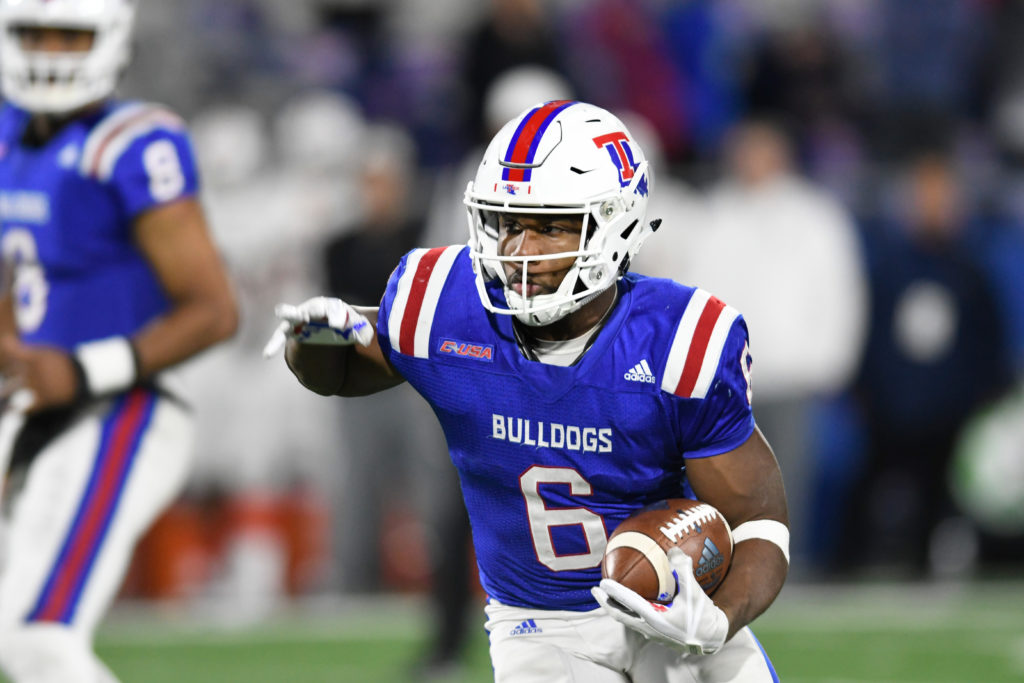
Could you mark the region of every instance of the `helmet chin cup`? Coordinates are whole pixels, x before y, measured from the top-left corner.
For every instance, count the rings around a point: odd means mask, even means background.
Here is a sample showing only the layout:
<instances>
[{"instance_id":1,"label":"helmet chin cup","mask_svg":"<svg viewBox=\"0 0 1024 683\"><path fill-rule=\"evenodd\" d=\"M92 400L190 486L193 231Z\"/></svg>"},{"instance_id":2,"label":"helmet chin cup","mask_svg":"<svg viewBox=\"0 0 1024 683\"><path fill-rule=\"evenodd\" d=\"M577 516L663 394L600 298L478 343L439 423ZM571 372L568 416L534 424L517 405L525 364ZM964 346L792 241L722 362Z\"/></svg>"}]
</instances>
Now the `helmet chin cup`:
<instances>
[{"instance_id":1,"label":"helmet chin cup","mask_svg":"<svg viewBox=\"0 0 1024 683\"><path fill-rule=\"evenodd\" d=\"M39 114L66 114L108 97L113 93L122 72L129 62L131 37L135 13L135 0L0 0L0 83L4 97L22 109ZM16 28L59 28L89 31L94 36L89 50L80 53L31 51L23 49Z\"/></svg>"},{"instance_id":2,"label":"helmet chin cup","mask_svg":"<svg viewBox=\"0 0 1024 683\"><path fill-rule=\"evenodd\" d=\"M513 290L505 288L505 296L510 310L515 311L514 315L517 320L526 325L533 327L542 327L550 324L564 317L571 311L565 309L567 305L557 300L548 303L545 299L551 299L554 295L540 295L527 300Z\"/></svg>"},{"instance_id":3,"label":"helmet chin cup","mask_svg":"<svg viewBox=\"0 0 1024 683\"><path fill-rule=\"evenodd\" d=\"M540 295L529 299L529 303L524 303L523 298L513 290L505 288L505 296L510 310L515 311L514 316L520 322L531 327L541 327L549 325L580 309L599 295L603 290L589 294L585 297L568 303L551 295Z\"/></svg>"},{"instance_id":4,"label":"helmet chin cup","mask_svg":"<svg viewBox=\"0 0 1024 683\"><path fill-rule=\"evenodd\" d=\"M546 326L576 311L617 281L651 230L644 218L652 175L642 151L620 120L604 109L577 101L552 101L531 107L503 127L491 142L464 196L469 228L469 244L481 302L491 313L512 315L528 326ZM498 217L502 214L560 214L580 216L584 224L576 251L520 257L501 256L498 252ZM575 260L555 292L526 297L507 286L503 263L519 261L525 271L531 263L554 258ZM504 302L496 302L487 286L499 280L504 291Z\"/></svg>"}]
</instances>

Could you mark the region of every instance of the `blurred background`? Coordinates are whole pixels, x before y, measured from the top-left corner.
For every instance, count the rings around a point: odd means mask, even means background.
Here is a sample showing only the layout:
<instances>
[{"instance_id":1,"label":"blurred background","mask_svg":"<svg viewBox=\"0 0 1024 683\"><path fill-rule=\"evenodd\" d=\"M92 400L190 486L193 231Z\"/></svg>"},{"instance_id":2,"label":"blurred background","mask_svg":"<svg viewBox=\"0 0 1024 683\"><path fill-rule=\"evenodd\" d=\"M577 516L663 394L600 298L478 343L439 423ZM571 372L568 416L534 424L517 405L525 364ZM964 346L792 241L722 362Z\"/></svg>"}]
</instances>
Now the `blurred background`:
<instances>
[{"instance_id":1,"label":"blurred background","mask_svg":"<svg viewBox=\"0 0 1024 683\"><path fill-rule=\"evenodd\" d=\"M141 3L137 53L121 93L167 103L190 119L212 229L234 276L244 315L239 336L190 365L200 422L198 465L185 497L159 521L140 548L121 599L123 617L101 632L101 651L126 680L158 681L150 632L192 648L169 666L179 681L185 661L204 663L192 680L489 680L481 601L458 488L439 430L424 403L404 388L368 399L322 399L301 389L281 362L263 362L259 352L274 325L273 304L326 293L374 306L397 259L411 247L461 243L469 236L460 200L486 142L502 123L537 101L575 97L610 109L626 122L655 166L649 217L665 219L633 269L706 288L741 311L750 325L755 414L782 466L792 511L793 559L790 580L773 609L755 625L785 681L1024 680L1024 173L1024 3L1008 0L180 0ZM281 643L324 644L325 652L287 654L289 662L325 660L324 674L268 664ZM195 654L204 646L259 665L243 676ZM246 651L232 651L232 634L255 634Z\"/></svg>"}]
</instances>

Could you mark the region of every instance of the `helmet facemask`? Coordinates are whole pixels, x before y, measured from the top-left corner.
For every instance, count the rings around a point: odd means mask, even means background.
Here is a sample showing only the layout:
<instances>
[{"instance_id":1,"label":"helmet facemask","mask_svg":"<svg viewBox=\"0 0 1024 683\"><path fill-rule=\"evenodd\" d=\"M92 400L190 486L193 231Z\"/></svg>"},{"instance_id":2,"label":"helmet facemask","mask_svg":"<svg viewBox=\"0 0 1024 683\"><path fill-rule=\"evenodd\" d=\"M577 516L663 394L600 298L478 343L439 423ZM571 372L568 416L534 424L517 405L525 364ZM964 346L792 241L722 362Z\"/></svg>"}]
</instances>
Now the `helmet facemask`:
<instances>
[{"instance_id":1,"label":"helmet facemask","mask_svg":"<svg viewBox=\"0 0 1024 683\"><path fill-rule=\"evenodd\" d=\"M135 6L131 0L94 0L90 3L79 0L23 0L19 2L0 0L0 69L4 96L18 106L33 113L52 114L65 114L106 98L113 93L122 72L129 60L130 42ZM26 29L64 29L85 31L92 33L92 43L88 50L80 52L54 52L27 50L23 47L20 32Z\"/></svg>"},{"instance_id":2,"label":"helmet facemask","mask_svg":"<svg viewBox=\"0 0 1024 683\"><path fill-rule=\"evenodd\" d=\"M479 296L486 309L497 314L514 315L520 322L532 326L546 326L583 307L619 279L651 229L642 224L651 174L639 148L628 137L620 121L603 110L581 103L568 103L548 126L540 144L534 144L545 156L529 167L494 159L505 152L536 108L529 110L501 130L489 148L475 180L467 188L465 200L468 210L471 254ZM498 254L498 215L503 214L563 214L581 217L582 225L579 244L575 250L542 255L504 256ZM524 283L537 262L571 258L575 260L555 292L526 297L510 288L503 264L516 263L521 267ZM623 132L618 147L624 153L625 174L610 163L608 152L596 143L609 130ZM507 168L530 168L532 172L527 184L497 182L494 177ZM488 288L500 285L505 302L495 300Z\"/></svg>"}]
</instances>

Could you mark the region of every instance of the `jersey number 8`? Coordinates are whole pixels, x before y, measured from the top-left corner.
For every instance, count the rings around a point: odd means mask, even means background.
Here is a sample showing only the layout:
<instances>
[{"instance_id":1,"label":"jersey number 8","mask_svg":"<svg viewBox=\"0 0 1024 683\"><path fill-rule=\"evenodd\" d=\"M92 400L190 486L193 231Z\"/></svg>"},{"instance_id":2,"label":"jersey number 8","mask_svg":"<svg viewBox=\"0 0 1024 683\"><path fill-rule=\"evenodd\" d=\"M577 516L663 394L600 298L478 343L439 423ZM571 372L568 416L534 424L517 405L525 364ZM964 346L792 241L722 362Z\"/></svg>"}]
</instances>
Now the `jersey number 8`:
<instances>
[{"instance_id":1,"label":"jersey number 8","mask_svg":"<svg viewBox=\"0 0 1024 683\"><path fill-rule=\"evenodd\" d=\"M172 141L161 139L153 142L147 146L143 153L143 163L150 182L149 188L153 199L159 202L164 202L174 199L179 196L184 189L186 183L177 151Z\"/></svg>"}]
</instances>

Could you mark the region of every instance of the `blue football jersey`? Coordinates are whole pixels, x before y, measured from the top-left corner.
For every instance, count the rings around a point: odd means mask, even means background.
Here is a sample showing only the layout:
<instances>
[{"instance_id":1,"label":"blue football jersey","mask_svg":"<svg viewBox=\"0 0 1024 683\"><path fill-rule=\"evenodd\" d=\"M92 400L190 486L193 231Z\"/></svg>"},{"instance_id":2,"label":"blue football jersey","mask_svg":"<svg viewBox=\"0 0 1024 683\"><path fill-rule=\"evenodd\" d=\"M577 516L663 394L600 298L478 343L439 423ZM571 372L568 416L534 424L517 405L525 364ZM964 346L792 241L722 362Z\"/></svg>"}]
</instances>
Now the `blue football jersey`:
<instances>
[{"instance_id":1,"label":"blue football jersey","mask_svg":"<svg viewBox=\"0 0 1024 683\"><path fill-rule=\"evenodd\" d=\"M117 335L131 335L169 308L169 303L147 261L134 242L132 224L137 215L158 205L196 194L198 181L195 162L183 121L167 109L147 103L110 101L95 113L69 122L42 146L25 144L25 129L30 115L8 104L0 108L0 247L6 268L12 269L15 310L20 337L26 342L52 345L69 349L82 342Z\"/></svg>"},{"instance_id":2,"label":"blue football jersey","mask_svg":"<svg viewBox=\"0 0 1024 683\"><path fill-rule=\"evenodd\" d=\"M609 534L627 515L656 500L686 495L685 459L711 456L734 449L748 439L754 427L749 395L749 355L745 323L736 311L704 291L630 273L619 282L620 299L589 349L573 367L559 367L526 359L515 344L511 317L490 314L480 305L467 247L454 246L409 252L392 275L378 316L378 338L387 358L432 406L444 431L470 517L482 584L488 595L507 605L548 609L587 610L597 608L589 589L600 581L600 564Z\"/></svg>"}]
</instances>

